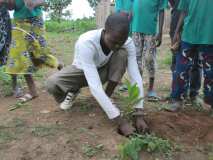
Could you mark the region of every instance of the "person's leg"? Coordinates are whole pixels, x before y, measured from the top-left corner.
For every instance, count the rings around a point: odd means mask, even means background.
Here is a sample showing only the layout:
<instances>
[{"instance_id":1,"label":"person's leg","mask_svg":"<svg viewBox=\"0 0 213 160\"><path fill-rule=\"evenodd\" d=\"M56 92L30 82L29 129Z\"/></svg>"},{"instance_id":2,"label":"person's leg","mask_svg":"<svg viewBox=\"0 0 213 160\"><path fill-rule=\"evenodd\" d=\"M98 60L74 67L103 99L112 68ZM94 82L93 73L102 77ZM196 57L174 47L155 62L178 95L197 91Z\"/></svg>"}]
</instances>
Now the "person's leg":
<instances>
[{"instance_id":1,"label":"person's leg","mask_svg":"<svg viewBox=\"0 0 213 160\"><path fill-rule=\"evenodd\" d=\"M157 94L154 89L155 76L156 68L156 52L155 37L151 35L145 35L144 38L144 46L143 51L145 63L145 66L148 72L149 76L149 81L148 92L147 97L148 95L149 100L157 100L161 99L157 96Z\"/></svg>"},{"instance_id":2,"label":"person's leg","mask_svg":"<svg viewBox=\"0 0 213 160\"><path fill-rule=\"evenodd\" d=\"M181 51L177 54L176 59L176 63L175 72L173 72L172 89L171 96L173 100L173 102L171 108L170 107L169 111L177 111L182 105L182 101L186 92L188 88L189 82L189 71L192 65L194 56L193 54L194 52L194 46L191 44L184 42L182 42L181 45Z\"/></svg>"},{"instance_id":3,"label":"person's leg","mask_svg":"<svg viewBox=\"0 0 213 160\"><path fill-rule=\"evenodd\" d=\"M203 62L204 78L204 102L210 106L213 107L213 68L213 45L201 45L200 47L200 51L203 58Z\"/></svg>"},{"instance_id":4,"label":"person's leg","mask_svg":"<svg viewBox=\"0 0 213 160\"><path fill-rule=\"evenodd\" d=\"M17 79L17 75L13 74L11 75L12 83L12 93L14 97L19 98L24 95L24 93L22 89L18 84Z\"/></svg>"},{"instance_id":5,"label":"person's leg","mask_svg":"<svg viewBox=\"0 0 213 160\"><path fill-rule=\"evenodd\" d=\"M139 70L141 74L142 77L143 74L144 62L143 53L142 55L143 49L143 45L144 43L143 38L144 40L143 36L144 38L143 34L135 32L133 32L132 38L134 42L136 49L136 54L137 62L139 69Z\"/></svg>"},{"instance_id":6,"label":"person's leg","mask_svg":"<svg viewBox=\"0 0 213 160\"><path fill-rule=\"evenodd\" d=\"M18 86L17 85L17 75L13 75L15 74L11 75L12 81L12 88L14 93L16 94L16 90Z\"/></svg>"},{"instance_id":7,"label":"person's leg","mask_svg":"<svg viewBox=\"0 0 213 160\"><path fill-rule=\"evenodd\" d=\"M195 50L195 55L192 67L190 71L190 88L189 95L192 105L196 107L202 107L203 103L202 99L197 95L199 95L199 91L201 87L202 75L202 60L201 60L199 52L196 52Z\"/></svg>"},{"instance_id":8,"label":"person's leg","mask_svg":"<svg viewBox=\"0 0 213 160\"><path fill-rule=\"evenodd\" d=\"M87 84L83 71L79 69L72 65L70 65L60 70L62 71L57 72L48 78L47 82L46 83L46 87L49 93L52 94L55 99L58 103L62 103L64 100L68 92L70 92L74 94L78 93L80 88L84 87L82 86L87 86Z\"/></svg>"},{"instance_id":9,"label":"person's leg","mask_svg":"<svg viewBox=\"0 0 213 160\"><path fill-rule=\"evenodd\" d=\"M25 94L19 98L19 101L23 103L27 102L37 97L38 97L37 90L36 92L36 87L32 76L31 74L27 74L25 75L24 75L27 85L29 89L29 93Z\"/></svg>"},{"instance_id":10,"label":"person's leg","mask_svg":"<svg viewBox=\"0 0 213 160\"><path fill-rule=\"evenodd\" d=\"M32 97L33 98L38 96L36 89L36 88L33 78L31 74L27 74L29 75L24 75L25 79L29 89L29 92Z\"/></svg>"},{"instance_id":11,"label":"person's leg","mask_svg":"<svg viewBox=\"0 0 213 160\"><path fill-rule=\"evenodd\" d=\"M202 63L198 52L193 54L195 54L195 55L193 64L190 73L191 71L190 76L190 98L196 97L199 93L199 89L201 88L202 70Z\"/></svg>"},{"instance_id":12,"label":"person's leg","mask_svg":"<svg viewBox=\"0 0 213 160\"><path fill-rule=\"evenodd\" d=\"M108 65L109 65L108 82L105 93L110 97L115 89L119 82L122 78L126 70L127 64L127 60L128 54L126 50L124 49L120 49L120 50L114 53L113 54Z\"/></svg>"}]
</instances>

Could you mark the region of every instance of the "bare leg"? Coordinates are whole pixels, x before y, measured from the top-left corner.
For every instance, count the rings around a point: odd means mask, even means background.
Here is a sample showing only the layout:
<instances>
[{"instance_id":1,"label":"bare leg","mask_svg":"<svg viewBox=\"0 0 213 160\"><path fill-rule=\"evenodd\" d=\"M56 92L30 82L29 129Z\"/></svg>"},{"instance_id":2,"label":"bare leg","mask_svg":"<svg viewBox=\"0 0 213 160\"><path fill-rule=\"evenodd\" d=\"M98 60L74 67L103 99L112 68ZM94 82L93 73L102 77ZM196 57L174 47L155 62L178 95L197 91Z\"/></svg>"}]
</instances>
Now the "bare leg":
<instances>
[{"instance_id":1,"label":"bare leg","mask_svg":"<svg viewBox=\"0 0 213 160\"><path fill-rule=\"evenodd\" d=\"M14 94L16 91L17 86L18 88L17 83L17 75L13 75L15 74L11 75L12 79L12 87Z\"/></svg>"},{"instance_id":2,"label":"bare leg","mask_svg":"<svg viewBox=\"0 0 213 160\"><path fill-rule=\"evenodd\" d=\"M108 96L110 97L112 94L114 90L118 84L120 82L116 82L110 81L108 83L105 91Z\"/></svg>"},{"instance_id":3,"label":"bare leg","mask_svg":"<svg viewBox=\"0 0 213 160\"><path fill-rule=\"evenodd\" d=\"M148 91L152 91L154 88L154 83L155 79L153 77L149 79L149 86Z\"/></svg>"},{"instance_id":4,"label":"bare leg","mask_svg":"<svg viewBox=\"0 0 213 160\"><path fill-rule=\"evenodd\" d=\"M26 80L27 86L28 84L29 91L32 97L37 97L38 96L35 85L32 75L24 75L24 76Z\"/></svg>"}]
</instances>

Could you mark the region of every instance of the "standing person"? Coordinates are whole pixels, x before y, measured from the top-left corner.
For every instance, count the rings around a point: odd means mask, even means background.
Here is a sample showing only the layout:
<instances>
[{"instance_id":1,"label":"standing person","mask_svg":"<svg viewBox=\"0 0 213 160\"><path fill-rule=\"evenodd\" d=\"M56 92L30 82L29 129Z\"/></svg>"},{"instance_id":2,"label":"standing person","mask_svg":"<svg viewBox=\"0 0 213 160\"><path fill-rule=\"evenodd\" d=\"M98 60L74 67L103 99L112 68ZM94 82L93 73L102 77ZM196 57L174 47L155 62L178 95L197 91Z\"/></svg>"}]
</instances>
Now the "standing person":
<instances>
[{"instance_id":1,"label":"standing person","mask_svg":"<svg viewBox=\"0 0 213 160\"><path fill-rule=\"evenodd\" d=\"M185 92L187 91L189 82L189 76L188 72L192 66L194 57L195 58L196 54L195 53L199 52L199 54L202 58L203 65L204 79L204 102L211 107L213 107L213 47L213 17L208 15L213 15L212 5L213 7L213 0L207 0L203 1L199 0L180 0L179 9L181 10L181 14L179 20L175 33L173 41L173 44L177 43L180 36L181 31L181 27L183 24L183 30L181 36L181 47L180 52L177 53L176 59L176 63L175 72L173 72L172 91L171 95L173 100L173 102L171 106L170 111L175 111L179 110L182 106L182 100Z\"/></svg>"},{"instance_id":2,"label":"standing person","mask_svg":"<svg viewBox=\"0 0 213 160\"><path fill-rule=\"evenodd\" d=\"M105 24L105 29L92 30L81 35L76 43L75 48L74 59L72 65L68 66L51 76L47 81L47 88L50 94L52 94L57 102L60 103L60 108L64 110L71 108L75 98L78 94L81 88L88 86L92 94L98 102L109 118L115 120L118 124L118 129L121 134L127 136L131 135L134 131L132 124L127 121L122 119L121 114L119 110L109 97L111 96L115 88L125 72L127 68L132 84L137 84L140 93L140 97L143 97L143 88L142 79L139 72L136 60L136 53L134 44L131 38L128 38L129 28L129 21L127 17L122 15L119 13L115 13L108 17ZM142 132L147 130L147 126L143 118L143 101L140 101L135 107L135 125L138 132ZM105 92L103 89L102 83L104 83L108 82Z\"/></svg>"},{"instance_id":3,"label":"standing person","mask_svg":"<svg viewBox=\"0 0 213 160\"><path fill-rule=\"evenodd\" d=\"M164 19L164 10L167 8L168 4L168 0L134 0L133 5L133 14L132 29L133 35L132 37L134 41L136 48L137 56L137 60L138 66L140 70L141 76L144 72L144 68L145 66L147 70L149 75L149 83L148 92L147 96L149 100L153 100L155 101L160 99L160 97L158 97L154 87L156 68L156 47L158 47L161 45L162 39ZM160 24L157 26L158 20ZM159 16L159 20L158 19L158 15ZM157 30L158 27L158 32Z\"/></svg>"},{"instance_id":4,"label":"standing person","mask_svg":"<svg viewBox=\"0 0 213 160\"><path fill-rule=\"evenodd\" d=\"M184 98L188 98L188 95L193 106L198 106L198 107L202 106L202 101L199 97L199 91L201 87L202 73L202 63L198 52L196 52L193 60L193 64L188 74L189 74L190 79L189 86L189 91L186 91ZM179 10L178 9L178 5L180 0L169 0L169 2L172 8L171 13L170 33L171 42L173 40L177 24L178 24L178 19L179 21L181 11ZM180 50L180 44L181 43L177 42L175 48L172 48L172 60L171 71L174 72L175 70L176 60L176 56ZM182 30L182 26L181 29L179 30Z\"/></svg>"},{"instance_id":5,"label":"standing person","mask_svg":"<svg viewBox=\"0 0 213 160\"><path fill-rule=\"evenodd\" d=\"M32 75L40 66L45 65L51 67L58 67L59 65L57 59L51 55L49 48L47 48L47 44L44 35L44 23L42 19L42 10L41 6L45 2L38 0L39 1L25 0L15 0L14 21L14 27L12 31L12 41L6 67L6 72L12 76L12 85L16 98L21 96L20 101L25 102L37 97L38 96L35 85ZM24 75L27 84L29 89L29 93L24 95L22 93L17 85L17 75Z\"/></svg>"}]
</instances>

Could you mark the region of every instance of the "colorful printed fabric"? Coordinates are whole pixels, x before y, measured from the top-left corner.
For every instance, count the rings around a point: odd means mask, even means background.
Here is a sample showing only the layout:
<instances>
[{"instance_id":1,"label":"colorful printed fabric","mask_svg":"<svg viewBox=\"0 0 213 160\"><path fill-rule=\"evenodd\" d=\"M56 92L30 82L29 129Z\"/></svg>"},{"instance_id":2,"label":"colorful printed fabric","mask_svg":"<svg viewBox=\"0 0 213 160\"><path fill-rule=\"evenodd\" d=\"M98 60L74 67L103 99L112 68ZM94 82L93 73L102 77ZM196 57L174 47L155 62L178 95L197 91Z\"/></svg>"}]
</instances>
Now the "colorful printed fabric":
<instances>
[{"instance_id":1,"label":"colorful printed fabric","mask_svg":"<svg viewBox=\"0 0 213 160\"><path fill-rule=\"evenodd\" d=\"M213 106L213 45L194 45L186 42L182 42L181 47L181 51L177 54L176 59L176 67L174 72L173 73L172 90L171 97L176 100L180 100L184 98L184 94L187 90L189 86L189 75L188 73L191 68L193 64L194 60L196 54L193 53L198 52L199 52L199 56L201 57L202 61L204 77L204 98L205 102Z\"/></svg>"},{"instance_id":2,"label":"colorful printed fabric","mask_svg":"<svg viewBox=\"0 0 213 160\"><path fill-rule=\"evenodd\" d=\"M157 66L156 59L156 45L155 36L142 34L143 33L133 33L132 37L136 48L137 64L138 62L139 69L142 75L145 66L147 70L150 78L155 77L156 67Z\"/></svg>"},{"instance_id":3,"label":"colorful printed fabric","mask_svg":"<svg viewBox=\"0 0 213 160\"><path fill-rule=\"evenodd\" d=\"M31 18L24 20L15 20L15 26L12 30L12 39L10 51L6 67L6 72L9 74L31 74L40 67L44 65L46 66L53 67L57 67L58 63L57 59L53 56L51 54L50 50L47 46L46 39L45 41L44 35L43 37L44 33L43 21L41 17L33 17L35 18Z\"/></svg>"},{"instance_id":4,"label":"colorful printed fabric","mask_svg":"<svg viewBox=\"0 0 213 160\"><path fill-rule=\"evenodd\" d=\"M5 64L6 64L7 57L9 52L9 47L11 39L11 23L9 13L7 10L7 8L3 5L1 6L0 7L0 66L4 65Z\"/></svg>"}]
</instances>

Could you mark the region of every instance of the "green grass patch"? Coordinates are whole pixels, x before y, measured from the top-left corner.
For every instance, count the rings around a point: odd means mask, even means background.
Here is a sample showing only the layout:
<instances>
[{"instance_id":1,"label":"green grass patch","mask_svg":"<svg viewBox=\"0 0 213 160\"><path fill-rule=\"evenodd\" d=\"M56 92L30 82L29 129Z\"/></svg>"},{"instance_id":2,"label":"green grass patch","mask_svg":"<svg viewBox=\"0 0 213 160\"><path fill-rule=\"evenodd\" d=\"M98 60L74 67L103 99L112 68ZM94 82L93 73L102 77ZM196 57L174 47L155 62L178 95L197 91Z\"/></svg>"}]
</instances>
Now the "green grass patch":
<instances>
[{"instance_id":1,"label":"green grass patch","mask_svg":"<svg viewBox=\"0 0 213 160\"><path fill-rule=\"evenodd\" d=\"M95 18L83 18L85 19L80 19L73 21L75 20L64 20L60 22L50 20L45 22L46 30L48 32L79 32L83 32L97 28L96 27L96 25Z\"/></svg>"},{"instance_id":2,"label":"green grass patch","mask_svg":"<svg viewBox=\"0 0 213 160\"><path fill-rule=\"evenodd\" d=\"M10 131L6 130L4 130L0 129L0 145L2 143L6 143L16 139L16 137L14 133Z\"/></svg>"},{"instance_id":3,"label":"green grass patch","mask_svg":"<svg viewBox=\"0 0 213 160\"><path fill-rule=\"evenodd\" d=\"M93 146L89 145L85 145L83 148L83 153L88 157L92 157L101 152L104 150L104 145L102 144L98 144L100 145Z\"/></svg>"},{"instance_id":4,"label":"green grass patch","mask_svg":"<svg viewBox=\"0 0 213 160\"><path fill-rule=\"evenodd\" d=\"M137 135L129 139L123 144L120 145L119 148L121 160L140 160L139 153L139 152L143 150L148 152L153 153L154 152L163 154L166 158L171 157L172 153L173 147L172 143L168 140L163 139L153 135L145 134L147 135Z\"/></svg>"},{"instance_id":5,"label":"green grass patch","mask_svg":"<svg viewBox=\"0 0 213 160\"><path fill-rule=\"evenodd\" d=\"M51 136L55 135L60 128L59 126L54 126L52 125L48 126L38 125L40 126L35 126L31 128L31 132L33 136L38 137L44 137Z\"/></svg>"}]
</instances>

